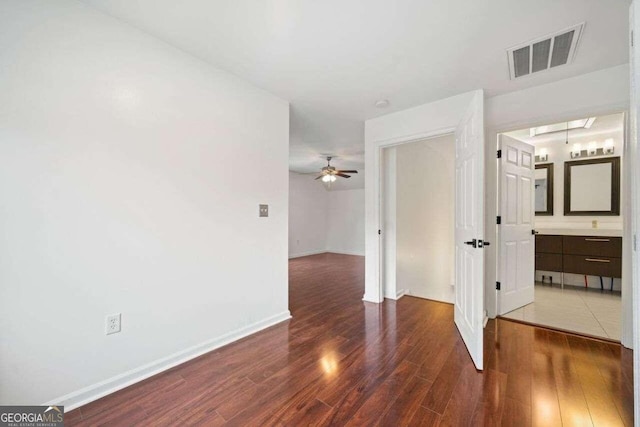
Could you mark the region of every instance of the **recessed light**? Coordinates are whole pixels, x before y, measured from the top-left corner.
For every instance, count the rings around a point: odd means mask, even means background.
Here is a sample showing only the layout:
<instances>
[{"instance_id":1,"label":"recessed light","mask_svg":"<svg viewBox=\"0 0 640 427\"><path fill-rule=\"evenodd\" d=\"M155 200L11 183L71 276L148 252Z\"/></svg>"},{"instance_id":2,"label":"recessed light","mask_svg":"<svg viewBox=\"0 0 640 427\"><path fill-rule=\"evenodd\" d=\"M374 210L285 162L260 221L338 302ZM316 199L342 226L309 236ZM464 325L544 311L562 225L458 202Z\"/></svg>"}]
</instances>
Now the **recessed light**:
<instances>
[{"instance_id":1,"label":"recessed light","mask_svg":"<svg viewBox=\"0 0 640 427\"><path fill-rule=\"evenodd\" d=\"M375 107L378 108L385 108L389 106L389 101L385 99L381 100L379 100L375 102Z\"/></svg>"}]
</instances>

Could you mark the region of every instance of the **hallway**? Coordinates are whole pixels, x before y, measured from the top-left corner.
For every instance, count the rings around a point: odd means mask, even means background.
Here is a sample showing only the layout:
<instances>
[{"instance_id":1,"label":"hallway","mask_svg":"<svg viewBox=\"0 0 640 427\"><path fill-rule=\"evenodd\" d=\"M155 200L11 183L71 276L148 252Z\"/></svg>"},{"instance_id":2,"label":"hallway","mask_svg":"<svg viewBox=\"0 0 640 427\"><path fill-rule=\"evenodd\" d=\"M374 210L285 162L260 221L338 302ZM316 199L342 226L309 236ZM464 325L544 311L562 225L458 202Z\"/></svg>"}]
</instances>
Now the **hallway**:
<instances>
[{"instance_id":1,"label":"hallway","mask_svg":"<svg viewBox=\"0 0 640 427\"><path fill-rule=\"evenodd\" d=\"M611 344L501 320L490 321L485 331L485 372L476 371L454 326L452 305L405 296L397 302L387 300L381 305L362 302L364 283L364 257L323 254L290 260L290 304L292 319L167 371L67 414L67 425L256 425L371 425L390 426L413 425L488 425L527 426L594 425L598 426L633 425L632 352Z\"/></svg>"}]
</instances>

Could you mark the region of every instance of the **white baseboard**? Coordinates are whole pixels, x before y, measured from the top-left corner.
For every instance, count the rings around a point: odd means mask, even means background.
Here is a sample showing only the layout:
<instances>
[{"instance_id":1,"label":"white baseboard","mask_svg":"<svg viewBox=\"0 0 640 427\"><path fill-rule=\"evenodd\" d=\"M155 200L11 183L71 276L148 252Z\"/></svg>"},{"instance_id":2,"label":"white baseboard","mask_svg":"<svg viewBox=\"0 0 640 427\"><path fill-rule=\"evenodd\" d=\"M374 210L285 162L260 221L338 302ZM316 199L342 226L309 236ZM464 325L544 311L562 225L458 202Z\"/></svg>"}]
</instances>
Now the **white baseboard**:
<instances>
[{"instance_id":1,"label":"white baseboard","mask_svg":"<svg viewBox=\"0 0 640 427\"><path fill-rule=\"evenodd\" d=\"M322 254L327 252L327 251L323 249L324 250L318 250L302 252L294 254L290 254L288 258L291 259L296 258L313 255Z\"/></svg>"},{"instance_id":2,"label":"white baseboard","mask_svg":"<svg viewBox=\"0 0 640 427\"><path fill-rule=\"evenodd\" d=\"M211 351L264 329L291 318L290 312L288 310L263 320L178 352L116 376L57 398L43 404L47 406L52 405L64 405L67 412L155 375Z\"/></svg>"},{"instance_id":3,"label":"white baseboard","mask_svg":"<svg viewBox=\"0 0 640 427\"><path fill-rule=\"evenodd\" d=\"M325 250L315 250L313 251L309 251L292 254L289 255L289 259L297 258L307 256L321 254L328 252Z\"/></svg>"},{"instance_id":4,"label":"white baseboard","mask_svg":"<svg viewBox=\"0 0 640 427\"><path fill-rule=\"evenodd\" d=\"M361 256L365 256L365 254L364 252L356 251L347 251L337 250L327 249L326 252L330 253L348 255Z\"/></svg>"},{"instance_id":5,"label":"white baseboard","mask_svg":"<svg viewBox=\"0 0 640 427\"><path fill-rule=\"evenodd\" d=\"M378 304L384 302L381 300L379 300L370 295L367 295L366 292L363 296L362 300L366 302L374 303Z\"/></svg>"},{"instance_id":6,"label":"white baseboard","mask_svg":"<svg viewBox=\"0 0 640 427\"><path fill-rule=\"evenodd\" d=\"M327 250L319 250L302 252L294 254L290 254L288 258L290 259L319 254L328 253L340 254L344 255L365 256L365 252L353 251L346 251L326 249Z\"/></svg>"},{"instance_id":7,"label":"white baseboard","mask_svg":"<svg viewBox=\"0 0 640 427\"><path fill-rule=\"evenodd\" d=\"M404 289L397 291L396 295L391 294L389 295L385 295L385 298L394 300L398 300L404 296L408 292Z\"/></svg>"}]
</instances>

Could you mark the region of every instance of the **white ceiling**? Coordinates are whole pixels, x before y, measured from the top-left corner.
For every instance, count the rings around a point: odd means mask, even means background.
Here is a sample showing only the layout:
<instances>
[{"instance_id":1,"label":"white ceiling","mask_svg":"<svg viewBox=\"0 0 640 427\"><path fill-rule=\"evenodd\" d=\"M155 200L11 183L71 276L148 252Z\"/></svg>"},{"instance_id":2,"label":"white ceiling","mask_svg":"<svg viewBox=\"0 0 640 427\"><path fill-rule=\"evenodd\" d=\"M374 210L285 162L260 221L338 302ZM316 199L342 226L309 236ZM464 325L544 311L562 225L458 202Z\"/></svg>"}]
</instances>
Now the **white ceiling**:
<instances>
[{"instance_id":1,"label":"white ceiling","mask_svg":"<svg viewBox=\"0 0 640 427\"><path fill-rule=\"evenodd\" d=\"M628 62L627 31L629 0L323 0L182 0L83 0L94 6L289 101L291 105L290 170L303 172L321 169L326 154L338 155L340 168L359 169L363 166L363 120L482 87L491 96L550 82ZM584 21L586 25L575 61L569 65L513 81L509 79L506 48ZM387 98L391 104L387 109L375 109L374 101Z\"/></svg>"},{"instance_id":2,"label":"white ceiling","mask_svg":"<svg viewBox=\"0 0 640 427\"><path fill-rule=\"evenodd\" d=\"M612 115L598 116L589 129L576 129L570 130L568 134L569 142L573 140L592 137L596 138L603 135L609 135L615 132L622 131L624 126L624 117L623 113L617 113ZM542 143L567 142L567 132L557 132L530 137L530 128L519 130L506 133L505 134L512 137L527 143L534 145Z\"/></svg>"}]
</instances>

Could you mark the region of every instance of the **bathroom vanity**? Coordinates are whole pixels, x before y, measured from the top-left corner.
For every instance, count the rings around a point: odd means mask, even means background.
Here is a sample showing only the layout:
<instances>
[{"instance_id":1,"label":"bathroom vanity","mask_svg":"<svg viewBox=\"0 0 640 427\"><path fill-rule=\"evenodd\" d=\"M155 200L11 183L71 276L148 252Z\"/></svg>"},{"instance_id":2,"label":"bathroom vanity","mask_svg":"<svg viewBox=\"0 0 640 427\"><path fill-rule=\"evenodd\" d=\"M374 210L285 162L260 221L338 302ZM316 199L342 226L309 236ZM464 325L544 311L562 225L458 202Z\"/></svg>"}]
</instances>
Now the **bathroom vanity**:
<instances>
[{"instance_id":1,"label":"bathroom vanity","mask_svg":"<svg viewBox=\"0 0 640 427\"><path fill-rule=\"evenodd\" d=\"M621 278L622 272L622 241L621 232L614 230L543 230L536 233L535 252L535 269L544 271L559 272L562 278L563 273L570 273L584 275L599 276L605 278ZM601 288L604 283L601 279Z\"/></svg>"}]
</instances>

